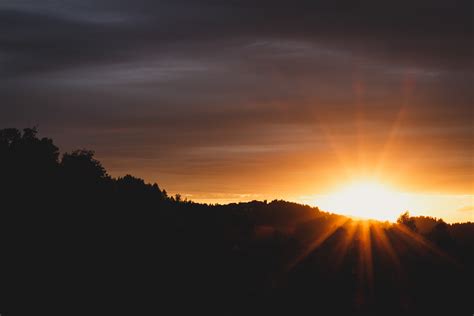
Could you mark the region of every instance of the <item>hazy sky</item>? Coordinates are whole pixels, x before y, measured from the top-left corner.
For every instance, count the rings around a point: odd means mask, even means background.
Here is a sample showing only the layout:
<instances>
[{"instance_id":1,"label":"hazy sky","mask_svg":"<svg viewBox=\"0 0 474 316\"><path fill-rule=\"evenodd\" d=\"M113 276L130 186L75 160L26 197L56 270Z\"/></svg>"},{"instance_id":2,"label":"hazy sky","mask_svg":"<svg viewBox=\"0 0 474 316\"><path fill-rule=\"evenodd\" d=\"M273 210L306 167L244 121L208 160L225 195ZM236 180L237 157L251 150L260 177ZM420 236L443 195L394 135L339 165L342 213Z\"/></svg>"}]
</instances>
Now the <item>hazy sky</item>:
<instances>
[{"instance_id":1,"label":"hazy sky","mask_svg":"<svg viewBox=\"0 0 474 316\"><path fill-rule=\"evenodd\" d=\"M403 191L444 200L428 207L420 201L414 208L427 208L422 212L457 220L474 220L473 195L473 9L471 0L359 1L314 1L86 0L41 1L0 0L0 127L38 126L42 136L52 137L63 151L83 147L93 149L112 175L133 174L199 201L221 201L282 198L318 204L317 197L353 179L374 177Z\"/></svg>"}]
</instances>

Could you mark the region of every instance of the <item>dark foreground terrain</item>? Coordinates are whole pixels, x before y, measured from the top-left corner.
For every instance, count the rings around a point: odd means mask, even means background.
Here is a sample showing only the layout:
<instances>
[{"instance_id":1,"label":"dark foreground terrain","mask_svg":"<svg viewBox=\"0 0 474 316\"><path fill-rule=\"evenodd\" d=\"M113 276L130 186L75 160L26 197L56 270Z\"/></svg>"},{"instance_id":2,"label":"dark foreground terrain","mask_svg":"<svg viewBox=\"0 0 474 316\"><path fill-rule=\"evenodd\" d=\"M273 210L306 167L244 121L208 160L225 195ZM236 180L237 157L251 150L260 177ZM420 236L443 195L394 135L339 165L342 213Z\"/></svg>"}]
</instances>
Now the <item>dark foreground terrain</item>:
<instances>
[{"instance_id":1,"label":"dark foreground terrain","mask_svg":"<svg viewBox=\"0 0 474 316\"><path fill-rule=\"evenodd\" d=\"M321 212L316 208L283 201L255 202L213 206L184 201L178 196L170 197L155 184L151 185L135 177L111 178L90 151L81 150L61 155L50 139L38 138L35 130L2 129L0 133L0 226L1 235L0 312L4 315L31 314L109 314L122 312L133 315L209 315L296 315L408 314L425 315L471 315L474 311L474 223L449 225L438 219L402 215L397 224L351 220L347 217Z\"/></svg>"}]
</instances>

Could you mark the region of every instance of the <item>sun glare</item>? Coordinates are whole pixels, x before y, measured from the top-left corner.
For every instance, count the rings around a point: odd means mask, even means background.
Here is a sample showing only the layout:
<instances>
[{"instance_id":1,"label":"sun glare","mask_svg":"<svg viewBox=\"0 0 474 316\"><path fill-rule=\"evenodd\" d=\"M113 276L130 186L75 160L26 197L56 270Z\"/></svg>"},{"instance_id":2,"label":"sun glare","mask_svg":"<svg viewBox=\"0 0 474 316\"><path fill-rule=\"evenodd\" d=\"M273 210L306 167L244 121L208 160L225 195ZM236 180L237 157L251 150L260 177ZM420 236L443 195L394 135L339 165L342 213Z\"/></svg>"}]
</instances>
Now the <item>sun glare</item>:
<instances>
[{"instance_id":1,"label":"sun glare","mask_svg":"<svg viewBox=\"0 0 474 316\"><path fill-rule=\"evenodd\" d=\"M322 198L319 204L322 209L332 212L346 215L358 218L394 221L400 214L409 207L406 195L378 182L372 181L357 181L344 186L340 189Z\"/></svg>"}]
</instances>

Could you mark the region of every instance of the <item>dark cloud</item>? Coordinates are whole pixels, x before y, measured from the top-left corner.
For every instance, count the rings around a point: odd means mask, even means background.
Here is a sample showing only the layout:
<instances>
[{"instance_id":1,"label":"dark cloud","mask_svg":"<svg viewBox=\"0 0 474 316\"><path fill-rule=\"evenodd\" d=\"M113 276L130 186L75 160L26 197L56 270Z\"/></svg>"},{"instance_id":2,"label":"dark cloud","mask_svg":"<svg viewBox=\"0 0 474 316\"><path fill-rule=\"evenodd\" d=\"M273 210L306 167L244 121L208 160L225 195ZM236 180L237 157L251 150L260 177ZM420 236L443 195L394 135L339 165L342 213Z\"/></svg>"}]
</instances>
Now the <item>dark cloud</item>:
<instances>
[{"instance_id":1,"label":"dark cloud","mask_svg":"<svg viewBox=\"0 0 474 316\"><path fill-rule=\"evenodd\" d=\"M252 1L172 1L166 2L144 1L129 1L67 2L61 6L58 2L50 1L48 5L41 6L20 2L16 7L13 1L4 10L0 4L0 25L3 31L0 40L2 55L6 56L2 67L11 73L16 72L80 65L84 63L100 63L133 58L138 54L157 54L178 43L189 52L197 50L206 42L226 41L232 39L247 41L269 38L306 41L362 55L371 55L411 64L428 63L435 67L464 65L472 58L472 1L437 1L384 2L376 1L259 1L257 5Z\"/></svg>"}]
</instances>

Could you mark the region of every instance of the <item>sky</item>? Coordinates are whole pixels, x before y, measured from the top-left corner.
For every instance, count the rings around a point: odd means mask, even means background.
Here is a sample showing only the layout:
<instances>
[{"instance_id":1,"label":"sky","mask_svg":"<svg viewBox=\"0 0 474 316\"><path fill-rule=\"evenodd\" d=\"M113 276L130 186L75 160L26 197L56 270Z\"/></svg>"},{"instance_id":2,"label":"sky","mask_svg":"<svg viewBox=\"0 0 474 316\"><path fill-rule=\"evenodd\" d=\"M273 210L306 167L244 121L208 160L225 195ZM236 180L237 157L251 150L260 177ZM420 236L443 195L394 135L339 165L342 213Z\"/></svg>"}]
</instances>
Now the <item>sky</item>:
<instances>
[{"instance_id":1,"label":"sky","mask_svg":"<svg viewBox=\"0 0 474 316\"><path fill-rule=\"evenodd\" d=\"M0 0L0 127L37 126L41 135L53 138L63 152L83 147L93 150L112 176L134 175L156 183L171 193L179 193L193 200L214 203L281 198L316 205L332 192L359 179L371 179L411 196L408 206L413 213L446 218L447 222L474 220L473 153L473 8L471 0L357 1L312 1L114 0Z\"/></svg>"}]
</instances>

